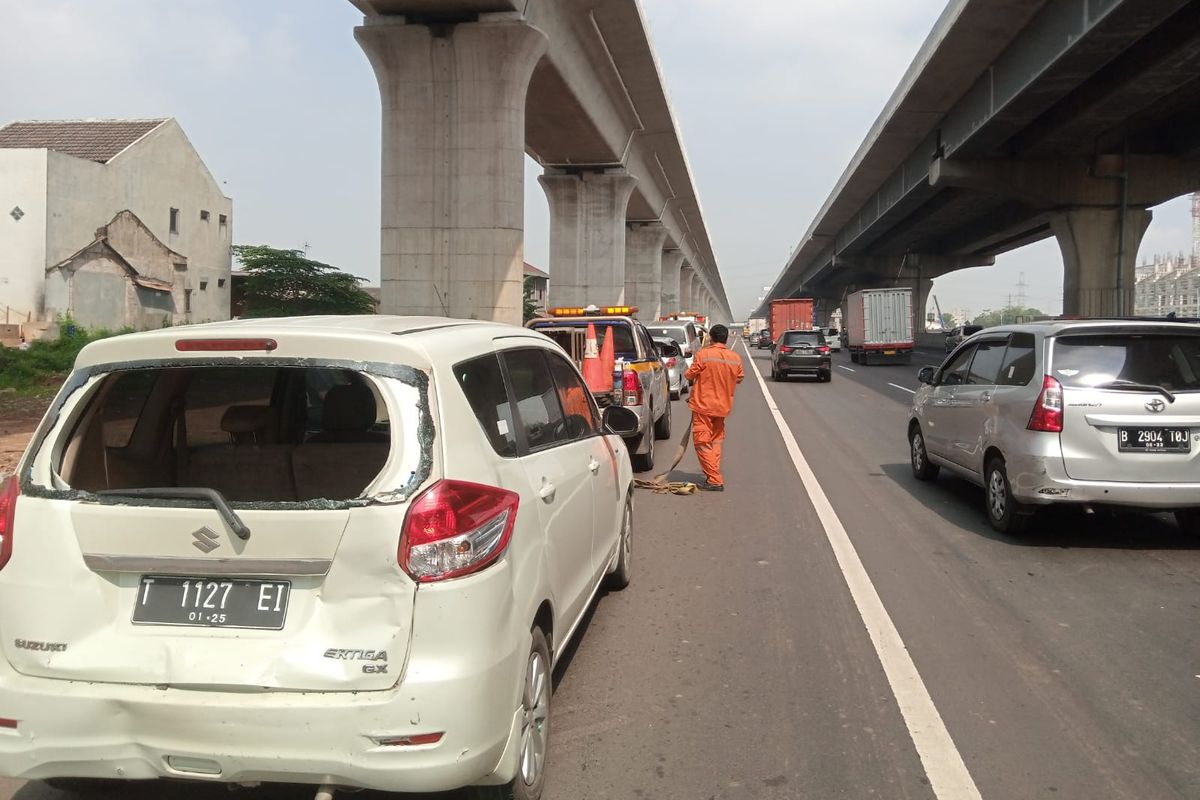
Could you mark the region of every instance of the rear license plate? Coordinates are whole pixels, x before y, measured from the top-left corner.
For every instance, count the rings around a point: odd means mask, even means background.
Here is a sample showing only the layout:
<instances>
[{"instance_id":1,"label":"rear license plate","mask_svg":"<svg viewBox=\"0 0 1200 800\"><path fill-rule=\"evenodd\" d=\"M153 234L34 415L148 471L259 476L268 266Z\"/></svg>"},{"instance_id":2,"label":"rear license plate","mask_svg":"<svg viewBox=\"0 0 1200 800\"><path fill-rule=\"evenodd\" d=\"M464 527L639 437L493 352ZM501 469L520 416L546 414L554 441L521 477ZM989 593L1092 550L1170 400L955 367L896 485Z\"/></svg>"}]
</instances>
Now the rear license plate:
<instances>
[{"instance_id":1,"label":"rear license plate","mask_svg":"<svg viewBox=\"0 0 1200 800\"><path fill-rule=\"evenodd\" d=\"M1120 427L1118 431L1118 449L1122 452L1150 452L1183 453L1190 452L1190 428L1149 427Z\"/></svg>"},{"instance_id":2,"label":"rear license plate","mask_svg":"<svg viewBox=\"0 0 1200 800\"><path fill-rule=\"evenodd\" d=\"M290 594L290 582L282 581L146 575L142 577L132 618L134 624L282 630Z\"/></svg>"},{"instance_id":3,"label":"rear license plate","mask_svg":"<svg viewBox=\"0 0 1200 800\"><path fill-rule=\"evenodd\" d=\"M893 350L883 350L883 355L887 356L890 355L895 355L897 351Z\"/></svg>"}]
</instances>

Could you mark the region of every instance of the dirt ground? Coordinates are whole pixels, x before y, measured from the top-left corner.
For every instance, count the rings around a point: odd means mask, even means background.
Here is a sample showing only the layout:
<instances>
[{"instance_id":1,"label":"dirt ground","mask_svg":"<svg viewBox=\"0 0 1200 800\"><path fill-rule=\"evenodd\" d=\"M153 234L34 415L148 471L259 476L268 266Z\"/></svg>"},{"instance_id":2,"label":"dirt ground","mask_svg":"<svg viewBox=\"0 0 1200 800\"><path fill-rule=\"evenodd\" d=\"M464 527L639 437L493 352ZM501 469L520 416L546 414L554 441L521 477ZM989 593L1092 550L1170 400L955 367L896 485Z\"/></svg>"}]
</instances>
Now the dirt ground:
<instances>
[{"instance_id":1,"label":"dirt ground","mask_svg":"<svg viewBox=\"0 0 1200 800\"><path fill-rule=\"evenodd\" d=\"M38 396L24 396L11 393L0 393L0 479L12 473L31 436L53 397L52 393Z\"/></svg>"}]
</instances>

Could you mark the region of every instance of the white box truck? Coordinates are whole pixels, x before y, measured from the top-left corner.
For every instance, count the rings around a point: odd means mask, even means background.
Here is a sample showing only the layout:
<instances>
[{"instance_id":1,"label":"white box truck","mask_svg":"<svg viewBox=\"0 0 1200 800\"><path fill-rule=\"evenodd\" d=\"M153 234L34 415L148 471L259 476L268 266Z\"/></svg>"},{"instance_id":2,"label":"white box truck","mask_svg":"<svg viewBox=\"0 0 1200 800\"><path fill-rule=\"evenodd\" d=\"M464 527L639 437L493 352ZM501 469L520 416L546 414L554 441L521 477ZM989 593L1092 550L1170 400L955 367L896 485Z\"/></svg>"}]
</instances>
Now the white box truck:
<instances>
[{"instance_id":1,"label":"white box truck","mask_svg":"<svg viewBox=\"0 0 1200 800\"><path fill-rule=\"evenodd\" d=\"M912 290L907 288L861 290L848 296L845 305L847 324L847 346L853 362L866 365L888 362L910 363L914 345L912 307Z\"/></svg>"}]
</instances>

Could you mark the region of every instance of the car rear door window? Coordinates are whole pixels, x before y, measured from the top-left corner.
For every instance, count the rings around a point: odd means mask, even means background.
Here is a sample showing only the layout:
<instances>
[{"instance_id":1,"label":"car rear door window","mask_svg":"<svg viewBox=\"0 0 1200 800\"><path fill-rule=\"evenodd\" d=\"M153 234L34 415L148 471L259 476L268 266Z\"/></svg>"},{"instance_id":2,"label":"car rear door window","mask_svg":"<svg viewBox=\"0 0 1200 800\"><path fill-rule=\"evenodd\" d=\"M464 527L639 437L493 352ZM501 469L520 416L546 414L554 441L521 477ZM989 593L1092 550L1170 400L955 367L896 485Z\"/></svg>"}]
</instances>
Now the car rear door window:
<instances>
[{"instance_id":1,"label":"car rear door window","mask_svg":"<svg viewBox=\"0 0 1200 800\"><path fill-rule=\"evenodd\" d=\"M975 353L968 370L965 382L970 385L993 385L997 383L997 377L1004 361L1007 344L1007 339L991 339L977 343Z\"/></svg>"},{"instance_id":2,"label":"car rear door window","mask_svg":"<svg viewBox=\"0 0 1200 800\"><path fill-rule=\"evenodd\" d=\"M512 411L498 356L493 353L457 365L454 369L455 376L485 434L496 453L504 457L513 457L517 455L517 443Z\"/></svg>"},{"instance_id":3,"label":"car rear door window","mask_svg":"<svg viewBox=\"0 0 1200 800\"><path fill-rule=\"evenodd\" d=\"M1036 340L1034 334L1028 333L1014 333L1011 337L997 380L998 385L1011 386L1027 386L1034 375L1036 365L1036 355L1035 350Z\"/></svg>"},{"instance_id":4,"label":"car rear door window","mask_svg":"<svg viewBox=\"0 0 1200 800\"><path fill-rule=\"evenodd\" d=\"M566 424L558 392L548 365L541 349L523 349L505 352L503 356L509 377L519 426L529 450L533 451L542 449L571 440Z\"/></svg>"},{"instance_id":5,"label":"car rear door window","mask_svg":"<svg viewBox=\"0 0 1200 800\"><path fill-rule=\"evenodd\" d=\"M1200 335L1116 333L1100 335L1072 335L1059 337L1055 343L1052 366L1054 375L1065 387L1084 388L1121 381L1162 387L1171 391L1200 391Z\"/></svg>"}]
</instances>

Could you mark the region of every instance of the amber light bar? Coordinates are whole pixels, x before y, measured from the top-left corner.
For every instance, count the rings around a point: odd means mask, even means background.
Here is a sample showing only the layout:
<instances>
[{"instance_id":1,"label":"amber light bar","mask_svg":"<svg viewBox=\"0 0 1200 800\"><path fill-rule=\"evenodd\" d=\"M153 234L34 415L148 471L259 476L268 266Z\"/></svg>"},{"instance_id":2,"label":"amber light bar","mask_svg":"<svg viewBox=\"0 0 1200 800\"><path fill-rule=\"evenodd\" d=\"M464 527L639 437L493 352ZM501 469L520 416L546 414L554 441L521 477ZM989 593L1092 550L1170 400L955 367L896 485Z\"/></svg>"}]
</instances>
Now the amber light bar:
<instances>
[{"instance_id":1,"label":"amber light bar","mask_svg":"<svg viewBox=\"0 0 1200 800\"><path fill-rule=\"evenodd\" d=\"M637 313L638 308L630 306L614 306L600 307L593 305L585 307L554 307L549 309L549 314L554 317L600 315L628 316Z\"/></svg>"},{"instance_id":2,"label":"amber light bar","mask_svg":"<svg viewBox=\"0 0 1200 800\"><path fill-rule=\"evenodd\" d=\"M237 338L235 339L181 339L176 341L175 346L177 351L184 352L223 352L246 351L260 351L271 352L278 348L277 340L266 338Z\"/></svg>"}]
</instances>

